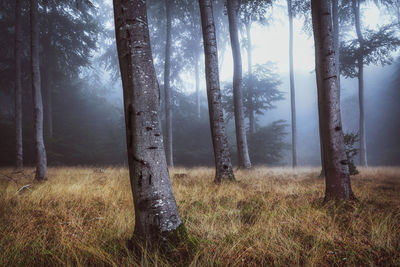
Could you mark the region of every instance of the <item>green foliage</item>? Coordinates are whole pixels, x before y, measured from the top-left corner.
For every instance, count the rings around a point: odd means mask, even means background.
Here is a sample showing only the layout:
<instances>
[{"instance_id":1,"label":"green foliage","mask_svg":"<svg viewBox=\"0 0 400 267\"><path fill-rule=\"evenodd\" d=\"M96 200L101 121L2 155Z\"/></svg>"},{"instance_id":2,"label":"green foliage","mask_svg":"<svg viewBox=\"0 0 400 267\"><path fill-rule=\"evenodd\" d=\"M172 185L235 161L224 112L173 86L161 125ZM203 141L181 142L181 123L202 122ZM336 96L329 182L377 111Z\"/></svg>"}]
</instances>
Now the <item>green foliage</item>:
<instances>
[{"instance_id":1,"label":"green foliage","mask_svg":"<svg viewBox=\"0 0 400 267\"><path fill-rule=\"evenodd\" d=\"M347 133L345 134L344 135L344 140L346 153L349 169L350 175L355 175L359 173L354 162L354 158L358 153L358 149L354 147L355 145L359 140L359 135L356 133Z\"/></svg>"},{"instance_id":2,"label":"green foliage","mask_svg":"<svg viewBox=\"0 0 400 267\"><path fill-rule=\"evenodd\" d=\"M283 100L283 93L277 89L280 86L281 82L273 64L270 62L262 65L258 64L253 67L253 76L245 75L242 82L243 86L243 103L245 116L249 117L251 111L254 111L258 115L263 115L265 111L274 108L273 102ZM233 92L232 83L226 83L224 87L223 98L223 103L227 116L228 122L234 115Z\"/></svg>"},{"instance_id":3,"label":"green foliage","mask_svg":"<svg viewBox=\"0 0 400 267\"><path fill-rule=\"evenodd\" d=\"M340 47L340 64L341 74L347 77L352 78L356 77L358 73L357 66L357 60L361 54L364 65L377 64L384 66L392 63L393 59L391 52L394 52L400 45L400 40L396 35L396 31L393 25L386 25L377 31L367 30L364 34L363 46L361 51L358 39L354 39L349 41L342 41Z\"/></svg>"}]
</instances>

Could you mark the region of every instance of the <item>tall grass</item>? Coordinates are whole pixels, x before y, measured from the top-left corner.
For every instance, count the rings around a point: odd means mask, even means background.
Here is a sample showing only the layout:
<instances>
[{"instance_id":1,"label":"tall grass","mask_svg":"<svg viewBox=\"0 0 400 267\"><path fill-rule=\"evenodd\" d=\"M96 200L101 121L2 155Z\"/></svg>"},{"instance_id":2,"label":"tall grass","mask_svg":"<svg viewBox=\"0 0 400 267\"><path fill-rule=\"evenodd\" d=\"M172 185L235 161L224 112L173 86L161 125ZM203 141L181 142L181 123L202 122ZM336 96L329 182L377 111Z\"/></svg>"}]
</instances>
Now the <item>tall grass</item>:
<instances>
[{"instance_id":1,"label":"tall grass","mask_svg":"<svg viewBox=\"0 0 400 267\"><path fill-rule=\"evenodd\" d=\"M0 266L156 266L179 265L202 266L291 266L295 265L330 266L356 265L361 266L400 266L400 168L375 168L361 169L360 174L352 179L353 189L359 201L330 203L323 203L324 181L320 178L318 169L255 168L236 172L237 182L218 185L213 183L213 170L208 168L174 169L170 171L172 177L178 173L188 174L171 179L180 214L188 230L197 241L197 252L187 259L178 247L173 261L155 253L147 253L142 257L132 254L127 247L127 241L133 233L134 221L133 205L127 169L120 168L105 168L103 172L92 168L77 167L73 168L48 168L49 181L38 184L32 183L34 169L26 169L24 173L12 173L12 169L0 169ZM16 194L19 188L27 184L34 185Z\"/></svg>"}]
</instances>

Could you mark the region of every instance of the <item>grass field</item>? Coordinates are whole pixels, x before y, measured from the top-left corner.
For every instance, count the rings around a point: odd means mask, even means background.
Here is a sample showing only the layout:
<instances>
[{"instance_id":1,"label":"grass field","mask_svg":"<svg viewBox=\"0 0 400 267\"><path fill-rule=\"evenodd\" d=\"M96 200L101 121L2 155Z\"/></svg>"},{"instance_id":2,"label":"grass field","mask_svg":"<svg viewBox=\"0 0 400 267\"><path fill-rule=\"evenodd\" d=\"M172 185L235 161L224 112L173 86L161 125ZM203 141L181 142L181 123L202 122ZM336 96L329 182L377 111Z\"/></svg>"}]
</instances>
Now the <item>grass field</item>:
<instances>
[{"instance_id":1,"label":"grass field","mask_svg":"<svg viewBox=\"0 0 400 267\"><path fill-rule=\"evenodd\" d=\"M213 184L213 170L208 168L174 169L170 171L172 177L177 173L186 173L188 177L172 178L172 183L180 214L189 232L197 241L197 250L188 258L184 247L175 250L173 261L153 252L138 258L127 249L126 242L132 235L134 224L133 206L127 170L122 168L107 168L103 169L77 168L48 168L49 181L39 184L32 183L34 169L25 169L24 173L13 173L11 169L0 169L0 266L148 266L184 265L197 266L355 266L400 266L400 168L375 168L361 169L360 174L352 178L352 186L358 200L348 203L323 203L324 181L319 176L319 169L256 168L251 171L236 171L237 182L218 185ZM25 184L32 184L31 188L15 193Z\"/></svg>"}]
</instances>

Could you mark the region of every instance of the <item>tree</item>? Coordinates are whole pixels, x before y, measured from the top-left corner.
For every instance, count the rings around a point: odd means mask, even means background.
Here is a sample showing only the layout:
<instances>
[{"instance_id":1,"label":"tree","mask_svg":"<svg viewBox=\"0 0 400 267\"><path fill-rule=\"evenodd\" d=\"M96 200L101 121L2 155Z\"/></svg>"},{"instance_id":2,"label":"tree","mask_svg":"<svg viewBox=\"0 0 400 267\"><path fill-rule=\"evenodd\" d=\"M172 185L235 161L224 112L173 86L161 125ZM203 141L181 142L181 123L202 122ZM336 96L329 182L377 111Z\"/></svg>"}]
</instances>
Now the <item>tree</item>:
<instances>
[{"instance_id":1,"label":"tree","mask_svg":"<svg viewBox=\"0 0 400 267\"><path fill-rule=\"evenodd\" d=\"M246 33L246 46L248 61L248 76L251 77L252 75L252 46L251 31L251 27L254 22L266 22L265 15L267 11L272 4L272 0L241 0L240 5L240 17ZM254 132L255 134L256 129L254 113L256 111L249 109L249 131L251 136ZM250 85L249 91L254 90ZM252 106L250 102L250 109ZM249 100L252 101L252 99Z\"/></svg>"},{"instance_id":2,"label":"tree","mask_svg":"<svg viewBox=\"0 0 400 267\"><path fill-rule=\"evenodd\" d=\"M391 54L400 44L400 39L398 39L393 29L393 25L386 25L375 31L370 30L362 31L360 8L362 0L347 0L343 2L343 9L354 17L354 22L357 38L346 42L341 42L340 49L340 70L344 76L352 78L357 77L358 81L359 106L360 116L359 120L360 150L360 165L364 166L368 166L367 153L365 124L366 124L364 107L365 103L364 90L364 65L380 63L383 65L389 64L393 61ZM386 3L387 1L381 0L380 2Z\"/></svg>"},{"instance_id":3,"label":"tree","mask_svg":"<svg viewBox=\"0 0 400 267\"><path fill-rule=\"evenodd\" d=\"M16 152L16 169L23 169L23 156L22 133L22 86L21 67L22 41L21 16L21 4L20 0L16 0L15 13L15 113L14 117L15 121L15 130Z\"/></svg>"},{"instance_id":4,"label":"tree","mask_svg":"<svg viewBox=\"0 0 400 267\"><path fill-rule=\"evenodd\" d=\"M212 0L199 0L204 47L207 90L208 103L210 120L211 131L213 142L216 169L215 182L220 182L223 180L234 180L231 160L226 133L224 121L219 79L218 62L218 54L212 5Z\"/></svg>"},{"instance_id":5,"label":"tree","mask_svg":"<svg viewBox=\"0 0 400 267\"><path fill-rule=\"evenodd\" d=\"M344 137L342 127L340 109L340 89L338 85L334 39L332 28L332 21L330 1L312 0L311 4L312 12L312 20L315 44L316 76L318 92L318 107L320 130L320 136L323 147L324 165L325 179L326 183L325 200L337 199L350 200L354 197L351 187L350 180L347 156L345 150Z\"/></svg>"},{"instance_id":6,"label":"tree","mask_svg":"<svg viewBox=\"0 0 400 267\"><path fill-rule=\"evenodd\" d=\"M238 4L237 0L227 0L227 10L229 22L230 38L231 42L232 52L234 63L233 86L234 107L235 115L236 139L238 152L239 164L239 168L250 168L251 164L248 149L246 134L246 130L244 122L243 100L242 83L242 65L240 47L238 35L237 18Z\"/></svg>"},{"instance_id":7,"label":"tree","mask_svg":"<svg viewBox=\"0 0 400 267\"><path fill-rule=\"evenodd\" d=\"M32 88L33 104L34 108L33 112L34 120L34 131L35 147L37 164L36 165L36 172L35 179L40 181L47 179L46 175L47 167L47 160L46 153L43 136L43 107L41 91L41 82L39 60L39 31L38 8L38 0L31 0L30 14L31 26L31 62L32 84Z\"/></svg>"},{"instance_id":8,"label":"tree","mask_svg":"<svg viewBox=\"0 0 400 267\"><path fill-rule=\"evenodd\" d=\"M165 0L166 18L166 37L165 52L164 75L164 87L165 97L166 131L166 143L167 162L170 167L174 167L173 158L173 151L172 124L171 99L170 76L170 64L171 42L171 5L173 4L173 0Z\"/></svg>"},{"instance_id":9,"label":"tree","mask_svg":"<svg viewBox=\"0 0 400 267\"><path fill-rule=\"evenodd\" d=\"M292 4L291 0L287 0L288 11L289 23L289 54L290 76L290 87L291 109L291 117L292 139L292 166L294 169L297 165L296 138L296 118L295 95L294 73L293 66L293 23Z\"/></svg>"},{"instance_id":10,"label":"tree","mask_svg":"<svg viewBox=\"0 0 400 267\"><path fill-rule=\"evenodd\" d=\"M248 74L243 77L243 91L244 113L246 118L250 118L252 112L258 115L264 115L264 112L274 108L273 102L278 101L283 99L283 93L277 89L281 83L278 75L274 70L274 66L270 61L265 64L260 65L258 64L254 66L254 70L251 76ZM232 100L233 91L231 83L225 83L225 91L223 97L223 102L224 108L227 114L227 120L230 120L234 115L234 104ZM257 132L258 123L254 121L256 130ZM252 90L249 90L251 86Z\"/></svg>"},{"instance_id":11,"label":"tree","mask_svg":"<svg viewBox=\"0 0 400 267\"><path fill-rule=\"evenodd\" d=\"M183 226L179 217L170 181L166 160L161 131L161 124L159 114L160 93L155 72L151 50L146 7L146 1L138 0L126 1L114 0L114 11L116 38L123 88L124 107L129 170L135 210L135 226L133 239L150 247L159 246L163 247L172 239L177 239L181 237L179 231Z\"/></svg>"}]
</instances>

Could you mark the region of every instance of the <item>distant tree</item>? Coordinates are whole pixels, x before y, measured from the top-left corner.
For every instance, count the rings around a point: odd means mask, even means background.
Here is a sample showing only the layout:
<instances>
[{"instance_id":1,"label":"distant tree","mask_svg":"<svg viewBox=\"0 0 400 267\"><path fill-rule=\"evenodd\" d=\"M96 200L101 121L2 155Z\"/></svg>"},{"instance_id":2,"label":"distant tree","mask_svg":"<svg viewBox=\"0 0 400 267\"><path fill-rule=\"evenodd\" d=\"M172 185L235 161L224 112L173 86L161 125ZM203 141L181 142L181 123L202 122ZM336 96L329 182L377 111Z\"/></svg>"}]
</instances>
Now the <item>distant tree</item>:
<instances>
[{"instance_id":1,"label":"distant tree","mask_svg":"<svg viewBox=\"0 0 400 267\"><path fill-rule=\"evenodd\" d=\"M250 118L252 111L258 115L263 115L265 111L274 108L273 102L283 100L283 93L277 89L281 83L279 77L274 70L274 65L269 62L261 65L258 64L253 67L254 71L251 76L248 73L243 80L243 87L244 113L247 118ZM231 83L226 83L223 98L224 109L225 109L227 116L227 120L230 120L234 115L234 107L232 97L233 92ZM257 131L257 124L255 121L255 127ZM249 89L251 86L252 90Z\"/></svg>"},{"instance_id":2,"label":"distant tree","mask_svg":"<svg viewBox=\"0 0 400 267\"><path fill-rule=\"evenodd\" d=\"M295 94L294 72L293 67L293 23L292 2L291 0L287 0L288 11L289 25L289 54L290 76L290 89L291 109L291 113L292 145L291 143L292 149L292 166L294 169L297 165L296 138L296 117Z\"/></svg>"},{"instance_id":3,"label":"distant tree","mask_svg":"<svg viewBox=\"0 0 400 267\"><path fill-rule=\"evenodd\" d=\"M288 125L282 120L277 120L266 126L261 127L253 134L253 138L249 142L249 148L252 158L253 164L268 165L272 165L279 164L284 155L283 152L288 149L289 149L289 145L285 142L286 134L285 129Z\"/></svg>"},{"instance_id":4,"label":"distant tree","mask_svg":"<svg viewBox=\"0 0 400 267\"><path fill-rule=\"evenodd\" d=\"M173 158L173 149L172 122L171 101L171 97L170 76L170 67L171 41L172 43L171 36L171 19L172 21L171 9L173 4L173 0L165 0L166 20L166 33L165 52L164 75L164 80L165 110L166 134L166 146L167 162L170 167L174 167Z\"/></svg>"},{"instance_id":5,"label":"distant tree","mask_svg":"<svg viewBox=\"0 0 400 267\"><path fill-rule=\"evenodd\" d=\"M242 64L240 47L238 35L237 17L238 7L238 0L227 0L227 10L229 22L230 38L231 42L232 52L234 62L233 85L234 111L235 115L236 139L238 152L239 164L239 168L251 168L251 163L248 151L247 139L246 134L246 129L244 121L243 99L242 74Z\"/></svg>"},{"instance_id":6,"label":"distant tree","mask_svg":"<svg viewBox=\"0 0 400 267\"><path fill-rule=\"evenodd\" d=\"M183 239L181 230L183 226L179 217L167 167L160 122L159 111L159 105L160 93L155 72L151 50L147 16L146 1L137 0L129 1L114 0L114 10L116 37L124 95L124 106L129 167L135 210L135 226L133 239L149 247L165 246L172 240Z\"/></svg>"},{"instance_id":7,"label":"distant tree","mask_svg":"<svg viewBox=\"0 0 400 267\"><path fill-rule=\"evenodd\" d=\"M44 15L39 18L41 30L40 35L40 45L42 49L41 56L41 62L43 62L41 70L42 86L44 94L45 129L48 145L52 144L53 134L53 96L60 81L73 77L82 72L82 68L89 66L92 53L96 48L96 43L101 32L99 25L101 24L100 19L96 16L97 12L90 0L83 0L61 1L53 0L42 0L43 10Z\"/></svg>"},{"instance_id":8,"label":"distant tree","mask_svg":"<svg viewBox=\"0 0 400 267\"><path fill-rule=\"evenodd\" d=\"M245 40L246 44L245 46L247 51L248 71L248 75L251 79L252 73L252 65L253 67L252 58L252 48L251 29L253 22L257 22L266 23L266 14L268 10L272 5L272 0L240 0L240 9L239 14L243 26L246 38ZM256 130L254 110L251 109L253 105L250 103L249 106L250 107L249 114L249 130L251 136ZM252 85L247 90L253 90ZM251 103L252 99L249 98Z\"/></svg>"},{"instance_id":9,"label":"distant tree","mask_svg":"<svg viewBox=\"0 0 400 267\"><path fill-rule=\"evenodd\" d=\"M39 30L38 9L38 0L31 0L30 12L31 34L31 63L32 85L33 106L34 124L34 134L36 157L36 170L35 179L40 181L47 179L46 173L47 169L47 160L46 153L43 136L43 108L41 90L41 80L40 76L39 55L39 36L40 28Z\"/></svg>"},{"instance_id":10,"label":"distant tree","mask_svg":"<svg viewBox=\"0 0 400 267\"><path fill-rule=\"evenodd\" d=\"M345 151L344 137L342 127L340 109L340 90L337 77L338 76L337 69L335 65L336 61L334 39L334 35L332 28L331 1L311 0L312 16L312 20L315 44L316 70L316 76L318 92L318 106L321 142L323 147L324 169L326 185L325 200L337 199L350 200L354 197L351 187L347 157Z\"/></svg>"},{"instance_id":11,"label":"distant tree","mask_svg":"<svg viewBox=\"0 0 400 267\"><path fill-rule=\"evenodd\" d=\"M219 79L218 62L218 54L212 4L212 0L199 0L201 16L202 27L204 47L207 91L211 129L214 151L216 171L215 182L220 182L223 180L234 180L234 176L232 168L231 158L229 150L224 121L223 111Z\"/></svg>"},{"instance_id":12,"label":"distant tree","mask_svg":"<svg viewBox=\"0 0 400 267\"><path fill-rule=\"evenodd\" d=\"M14 117L15 127L16 154L16 169L23 169L23 155L22 132L22 86L21 67L22 45L21 12L22 14L21 4L20 0L16 0L15 3L16 4L15 9L15 113Z\"/></svg>"},{"instance_id":13,"label":"distant tree","mask_svg":"<svg viewBox=\"0 0 400 267\"><path fill-rule=\"evenodd\" d=\"M383 65L392 63L391 52L397 49L400 44L400 41L394 32L393 25L387 25L382 27L375 32L371 30L362 31L362 24L361 20L360 7L363 0L345 0L343 3L343 9L347 9L350 14L354 17L354 22L357 38L346 42L341 42L340 61L340 67L342 74L346 77L358 77L359 106L360 112L359 126L360 138L360 163L363 167L368 165L367 158L366 135L365 128L365 111L364 106L365 102L364 91L364 65L380 63Z\"/></svg>"}]
</instances>

